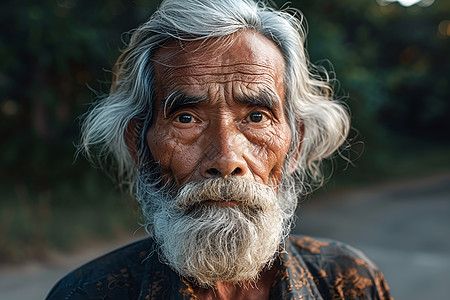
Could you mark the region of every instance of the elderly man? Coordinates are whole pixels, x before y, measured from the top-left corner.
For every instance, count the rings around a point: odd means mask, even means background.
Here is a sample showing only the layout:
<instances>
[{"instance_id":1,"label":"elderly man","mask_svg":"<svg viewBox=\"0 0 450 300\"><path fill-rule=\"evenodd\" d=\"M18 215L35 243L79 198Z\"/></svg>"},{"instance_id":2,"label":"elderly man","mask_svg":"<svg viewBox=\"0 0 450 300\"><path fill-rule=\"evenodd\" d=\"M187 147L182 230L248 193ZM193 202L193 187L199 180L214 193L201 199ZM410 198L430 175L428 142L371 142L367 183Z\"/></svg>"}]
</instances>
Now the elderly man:
<instances>
[{"instance_id":1,"label":"elderly man","mask_svg":"<svg viewBox=\"0 0 450 300\"><path fill-rule=\"evenodd\" d=\"M335 101L328 82L313 75L304 50L304 33L298 19L285 12L279 12L252 0L166 0L151 18L134 32L128 46L117 62L110 94L91 110L83 125L82 149L93 159L92 149L96 148L101 158L110 157L122 180L130 184L141 206L146 229L151 237L126 246L85 265L67 276L54 287L47 299L390 299L388 288L380 272L362 253L341 243L304 237L288 237L298 197L306 194L313 184L320 181L319 164L322 159L328 157L344 142L349 128L349 117L342 105Z\"/></svg>"}]
</instances>

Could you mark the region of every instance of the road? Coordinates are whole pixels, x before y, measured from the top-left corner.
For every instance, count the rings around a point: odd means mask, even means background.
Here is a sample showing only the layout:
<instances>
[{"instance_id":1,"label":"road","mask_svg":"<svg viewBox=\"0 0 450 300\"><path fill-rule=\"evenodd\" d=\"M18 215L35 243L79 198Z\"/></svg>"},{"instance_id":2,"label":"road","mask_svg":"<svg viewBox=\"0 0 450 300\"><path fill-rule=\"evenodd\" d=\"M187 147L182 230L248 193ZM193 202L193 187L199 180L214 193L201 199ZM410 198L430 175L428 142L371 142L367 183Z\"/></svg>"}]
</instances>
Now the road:
<instances>
[{"instance_id":1,"label":"road","mask_svg":"<svg viewBox=\"0 0 450 300\"><path fill-rule=\"evenodd\" d=\"M395 299L399 300L448 299L448 284L450 277L450 173L426 179L388 184L316 197L301 204L294 233L325 237L343 241L363 250L379 267L384 274ZM50 263L30 263L24 266L0 269L0 300L42 300L53 284L71 269L103 253L129 241L118 241L113 244L96 247L76 256L58 256Z\"/></svg>"},{"instance_id":2,"label":"road","mask_svg":"<svg viewBox=\"0 0 450 300\"><path fill-rule=\"evenodd\" d=\"M449 299L448 284L450 280L450 174L427 179L372 187L331 196L326 196L303 203L299 210L297 225L293 232L307 235L327 237L345 242L363 250L378 266L384 274L395 300Z\"/></svg>"}]
</instances>

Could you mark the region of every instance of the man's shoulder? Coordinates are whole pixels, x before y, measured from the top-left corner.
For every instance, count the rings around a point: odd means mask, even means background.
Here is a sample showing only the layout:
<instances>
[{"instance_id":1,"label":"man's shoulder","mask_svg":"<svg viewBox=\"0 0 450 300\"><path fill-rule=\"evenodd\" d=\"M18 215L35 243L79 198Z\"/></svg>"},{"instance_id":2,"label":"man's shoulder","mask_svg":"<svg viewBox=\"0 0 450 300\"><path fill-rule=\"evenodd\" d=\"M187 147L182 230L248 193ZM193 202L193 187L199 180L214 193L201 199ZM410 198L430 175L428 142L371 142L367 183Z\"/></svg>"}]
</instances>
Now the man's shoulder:
<instances>
[{"instance_id":1,"label":"man's shoulder","mask_svg":"<svg viewBox=\"0 0 450 300\"><path fill-rule=\"evenodd\" d=\"M139 290L139 284L145 272L145 259L152 255L154 245L151 239L147 238L127 245L120 248L89 262L73 271L60 280L52 289L47 296L46 300L61 299L84 299L86 295L100 294L104 295L112 292L116 295L122 295L128 297L134 292Z\"/></svg>"},{"instance_id":2,"label":"man's shoulder","mask_svg":"<svg viewBox=\"0 0 450 300\"><path fill-rule=\"evenodd\" d=\"M356 295L364 295L368 297L367 299L391 299L389 292L389 288L377 266L361 251L345 243L329 239L295 235L290 237L291 245L295 248L293 255L298 255L305 264L322 294L332 297L345 298L343 293L353 293ZM366 295L374 295L372 298Z\"/></svg>"},{"instance_id":3,"label":"man's shoulder","mask_svg":"<svg viewBox=\"0 0 450 300\"><path fill-rule=\"evenodd\" d=\"M368 272L373 273L378 270L374 263L361 251L345 243L329 239L312 237L306 236L294 235L289 237L296 252L308 266L313 269L317 268L322 270L324 269L337 271L342 270L347 270L355 267L364 269Z\"/></svg>"},{"instance_id":4,"label":"man's shoulder","mask_svg":"<svg viewBox=\"0 0 450 300\"><path fill-rule=\"evenodd\" d=\"M303 258L310 259L324 259L328 258L334 260L338 258L347 259L362 263L364 262L374 267L373 263L367 258L363 252L354 247L342 242L330 239L298 235L291 235L290 240L297 251L301 254Z\"/></svg>"}]
</instances>

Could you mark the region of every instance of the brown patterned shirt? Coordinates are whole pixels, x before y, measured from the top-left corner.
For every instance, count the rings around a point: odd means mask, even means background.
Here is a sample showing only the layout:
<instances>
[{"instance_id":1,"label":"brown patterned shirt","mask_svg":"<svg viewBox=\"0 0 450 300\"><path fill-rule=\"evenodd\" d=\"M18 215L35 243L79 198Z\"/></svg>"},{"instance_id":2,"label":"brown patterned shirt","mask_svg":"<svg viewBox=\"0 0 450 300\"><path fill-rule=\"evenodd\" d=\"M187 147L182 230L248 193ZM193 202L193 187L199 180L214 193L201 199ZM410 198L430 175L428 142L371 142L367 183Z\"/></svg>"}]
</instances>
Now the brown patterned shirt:
<instances>
[{"instance_id":1,"label":"brown patterned shirt","mask_svg":"<svg viewBox=\"0 0 450 300\"><path fill-rule=\"evenodd\" d=\"M358 299L362 300L377 299L392 299L387 285L381 273L374 264L359 251L345 244L334 241L303 236L292 236L285 242L285 250L280 255L276 264L277 268L272 286L270 290L270 299L333 299ZM86 299L133 299L145 300L162 299L196 299L195 293L191 283L182 278L166 265L161 263L155 250L155 243L150 239L145 239L126 246L93 261L83 266L69 274L56 284L47 297L47 300L63 299L67 300Z\"/></svg>"}]
</instances>

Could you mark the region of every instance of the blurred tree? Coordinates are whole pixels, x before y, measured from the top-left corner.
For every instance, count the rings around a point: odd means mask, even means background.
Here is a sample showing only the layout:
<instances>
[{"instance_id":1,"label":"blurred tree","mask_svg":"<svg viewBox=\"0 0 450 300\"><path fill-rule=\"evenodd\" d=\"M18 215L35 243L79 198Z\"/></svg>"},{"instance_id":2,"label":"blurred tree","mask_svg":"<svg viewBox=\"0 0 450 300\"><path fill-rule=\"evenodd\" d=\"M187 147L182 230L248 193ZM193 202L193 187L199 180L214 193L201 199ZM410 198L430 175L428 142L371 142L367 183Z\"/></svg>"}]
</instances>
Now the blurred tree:
<instances>
[{"instance_id":1,"label":"blurred tree","mask_svg":"<svg viewBox=\"0 0 450 300\"><path fill-rule=\"evenodd\" d=\"M0 138L2 142L2 150L0 155L1 171L0 175L1 181L25 182L39 190L48 189L63 173L71 172L74 149L73 144L77 140L79 132L77 117L86 110L85 104L91 102L94 96L91 92L90 88L101 93L107 91L110 69L122 46L121 34L131 29L144 20L154 9L156 5L153 1L140 1L133 3L116 0L91 1L63 0L53 1L47 0L38 2L32 1L3 1L0 16L0 54L2 58L0 62ZM103 78L103 82L97 81Z\"/></svg>"},{"instance_id":2,"label":"blurred tree","mask_svg":"<svg viewBox=\"0 0 450 300\"><path fill-rule=\"evenodd\" d=\"M392 164L401 152L413 153L417 150L448 144L450 127L450 103L449 80L450 62L448 58L450 51L450 25L446 25L450 15L450 2L442 0L425 0L425 4L404 7L397 3L391 3L381 0L366 1L358 0L330 1L293 1L291 6L300 8L308 20L308 48L312 61L322 63L324 59L330 60L339 83L335 86L340 90L339 95L349 95L347 102L351 108L353 126L359 130L366 147L363 159L357 162L361 175L370 174L382 178L387 169L397 167ZM419 173L422 168L418 166L415 171Z\"/></svg>"},{"instance_id":3,"label":"blurred tree","mask_svg":"<svg viewBox=\"0 0 450 300\"><path fill-rule=\"evenodd\" d=\"M121 40L122 33L128 31L144 21L156 7L157 1L143 1L99 0L91 2L75 0L42 1L38 3L30 0L18 1L9 0L1 3L0 22L1 29L0 42L0 137L2 141L0 180L17 182L25 181L39 190L45 190L63 174L70 172L73 153L79 130L76 118L86 110L86 105L95 97L88 87L101 93L107 91L111 68L123 44ZM308 48L313 62L330 59L339 80L342 95L350 94L348 102L352 110L355 128L360 129L366 139L377 144L388 139L394 133L415 138L429 137L436 141L447 141L450 128L448 119L450 108L448 85L450 40L448 28L438 29L449 22L450 5L448 1L438 0L428 8L419 6L403 7L397 3L356 0L332 1L318 0L314 1L294 1L290 6L300 8L308 18L309 28ZM277 1L281 7L284 1Z\"/></svg>"},{"instance_id":4,"label":"blurred tree","mask_svg":"<svg viewBox=\"0 0 450 300\"><path fill-rule=\"evenodd\" d=\"M3 201L20 204L19 208L2 210L2 217L7 216L5 223L0 223L0 234L16 228L20 231L16 236L31 238L38 236L45 240L45 226L57 229L59 222L68 222L63 213L64 208L69 211L81 203L96 203L110 208L111 195L104 192L114 186L105 184L98 174L90 170L85 160L80 159L73 165L74 146L79 136L78 116L85 112L97 95L108 91L112 67L127 36L123 34L146 20L160 1L140 0L131 1L119 0L43 0L38 2L30 0L4 0L0 5L0 190ZM449 59L450 47L450 0L422 0L422 5L406 7L383 0L302 1L292 0L291 7L300 8L308 19L308 48L312 62L318 62L337 74L335 84L339 96L351 95L346 101L351 108L353 125L359 130L367 149L362 159L357 161L356 180L385 178L390 169L399 168L398 161L403 159L409 167L396 175L403 176L423 169L419 161L425 159L423 149L437 147L443 144L448 148L450 125ZM62 234L50 233L56 239L70 236L67 223ZM447 152L444 161L435 158L433 167L450 163ZM58 204L58 215L51 214L51 208ZM92 224L97 224L96 214L91 214ZM23 223L26 219L31 220L27 229ZM281 8L285 0L275 0ZM45 225L44 218L52 221Z\"/></svg>"},{"instance_id":5,"label":"blurred tree","mask_svg":"<svg viewBox=\"0 0 450 300\"><path fill-rule=\"evenodd\" d=\"M99 0L91 2L75 0L42 1L38 3L30 0L16 1L2 1L0 16L1 33L0 38L0 136L2 143L0 180L26 183L39 190L46 190L64 174L78 172L71 165L74 149L72 144L76 142L79 130L76 118L86 110L86 105L96 96L89 89L103 93L107 91L111 68L122 44L121 35L144 21L156 7L157 1L143 1ZM438 0L430 6L403 7L397 3L356 0L332 1L319 0L315 1L293 1L291 7L299 7L308 18L309 30L308 48L313 62L330 59L340 83L341 95L350 94L348 102L353 113L353 122L367 140L384 147L389 138L398 135L420 138L427 137L435 141L447 141L450 128L448 119L450 108L448 85L449 78L450 28L449 21L450 5L448 1ZM284 1L277 1L281 7ZM434 1L427 0L428 5Z\"/></svg>"}]
</instances>

